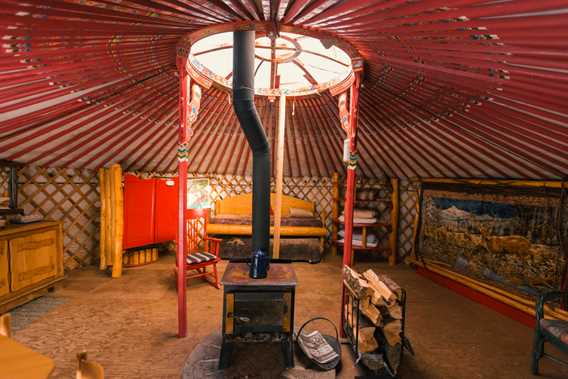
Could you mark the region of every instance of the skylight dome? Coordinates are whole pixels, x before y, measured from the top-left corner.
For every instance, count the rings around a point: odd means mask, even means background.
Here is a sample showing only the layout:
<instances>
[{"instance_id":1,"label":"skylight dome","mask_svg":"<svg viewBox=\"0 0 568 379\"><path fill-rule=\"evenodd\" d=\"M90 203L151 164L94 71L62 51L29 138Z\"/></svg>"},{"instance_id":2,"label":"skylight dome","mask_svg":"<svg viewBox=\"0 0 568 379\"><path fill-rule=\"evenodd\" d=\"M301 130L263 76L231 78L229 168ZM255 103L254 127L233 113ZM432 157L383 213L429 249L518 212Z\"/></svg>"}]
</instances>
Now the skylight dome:
<instances>
[{"instance_id":1,"label":"skylight dome","mask_svg":"<svg viewBox=\"0 0 568 379\"><path fill-rule=\"evenodd\" d=\"M255 63L255 91L257 95L277 96L281 93L291 96L307 95L324 91L346 80L352 74L352 65L350 56L340 48L334 45L327 46L320 40L309 36L285 32L281 32L279 36L274 38L264 34L259 34L256 40ZM232 83L232 48L233 32L226 32L212 35L199 40L192 44L189 56L189 62L194 69L220 85L230 88Z\"/></svg>"}]
</instances>

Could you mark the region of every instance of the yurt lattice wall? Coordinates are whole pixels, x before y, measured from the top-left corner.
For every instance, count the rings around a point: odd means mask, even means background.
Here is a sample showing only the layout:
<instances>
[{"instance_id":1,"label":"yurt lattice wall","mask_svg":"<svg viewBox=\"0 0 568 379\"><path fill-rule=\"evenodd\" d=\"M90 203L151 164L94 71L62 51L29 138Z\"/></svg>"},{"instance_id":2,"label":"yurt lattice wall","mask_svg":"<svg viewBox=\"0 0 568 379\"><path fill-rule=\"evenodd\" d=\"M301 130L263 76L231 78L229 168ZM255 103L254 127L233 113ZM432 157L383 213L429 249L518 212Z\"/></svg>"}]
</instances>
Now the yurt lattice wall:
<instances>
[{"instance_id":1,"label":"yurt lattice wall","mask_svg":"<svg viewBox=\"0 0 568 379\"><path fill-rule=\"evenodd\" d=\"M64 239L64 267L69 270L92 263L93 259L98 248L98 234L100 200L96 172L86 169L73 169L33 167L27 166L18 171L19 207L23 208L26 214L38 213L45 219L59 221L63 221Z\"/></svg>"},{"instance_id":2,"label":"yurt lattice wall","mask_svg":"<svg viewBox=\"0 0 568 379\"><path fill-rule=\"evenodd\" d=\"M416 210L419 183L406 180L402 180L400 184L399 219L400 220L398 237L399 241L399 256L403 257L407 256L411 253L413 245L414 225L417 208Z\"/></svg>"},{"instance_id":3,"label":"yurt lattice wall","mask_svg":"<svg viewBox=\"0 0 568 379\"><path fill-rule=\"evenodd\" d=\"M98 179L95 171L87 169L57 168L48 168L36 166L26 166L18 171L19 195L19 206L25 210L26 214L39 213L44 219L64 221L64 241L65 269L71 270L94 262L98 249L100 201L98 189ZM324 214L326 221L326 227L331 234L333 199L331 178L323 177L284 177L283 194L314 202L318 214ZM403 180L400 190L400 203L399 256L404 257L411 251L417 188L415 184ZM252 177L233 175L202 175L193 173L189 178L202 178L207 177L210 181L212 200L222 199L234 195L251 192L252 188ZM358 188L383 188L385 193L390 192L390 184L380 180L360 179ZM7 176L3 174L0 183L0 192L7 192ZM146 176L158 176L161 174L142 174ZM343 201L343 192L340 197L340 205ZM344 178L340 178L339 182L344 184ZM271 187L274 191L274 181Z\"/></svg>"}]
</instances>

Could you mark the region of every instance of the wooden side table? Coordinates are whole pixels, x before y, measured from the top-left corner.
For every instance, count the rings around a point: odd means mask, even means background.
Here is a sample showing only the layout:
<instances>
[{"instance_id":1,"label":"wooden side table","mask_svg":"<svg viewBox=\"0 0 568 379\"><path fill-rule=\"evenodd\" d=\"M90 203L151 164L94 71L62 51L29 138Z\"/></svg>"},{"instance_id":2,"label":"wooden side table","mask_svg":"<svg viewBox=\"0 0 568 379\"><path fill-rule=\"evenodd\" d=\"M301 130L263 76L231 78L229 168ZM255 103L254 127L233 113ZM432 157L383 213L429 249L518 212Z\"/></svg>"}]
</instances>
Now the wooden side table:
<instances>
[{"instance_id":1,"label":"wooden side table","mask_svg":"<svg viewBox=\"0 0 568 379\"><path fill-rule=\"evenodd\" d=\"M4 336L0 336L0 379L47 379L54 368L54 363L51 359L25 346L10 338Z\"/></svg>"}]
</instances>

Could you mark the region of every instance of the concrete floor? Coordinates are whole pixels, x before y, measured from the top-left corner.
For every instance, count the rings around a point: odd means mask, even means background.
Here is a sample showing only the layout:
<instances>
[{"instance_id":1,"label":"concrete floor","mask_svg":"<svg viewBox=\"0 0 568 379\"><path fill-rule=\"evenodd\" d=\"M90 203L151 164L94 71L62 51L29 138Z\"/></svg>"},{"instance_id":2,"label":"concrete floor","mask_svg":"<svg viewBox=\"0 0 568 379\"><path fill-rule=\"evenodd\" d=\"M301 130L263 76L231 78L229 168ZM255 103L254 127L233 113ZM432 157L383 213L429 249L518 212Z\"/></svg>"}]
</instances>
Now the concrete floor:
<instances>
[{"instance_id":1,"label":"concrete floor","mask_svg":"<svg viewBox=\"0 0 568 379\"><path fill-rule=\"evenodd\" d=\"M166 256L153 265L127 270L122 278L113 280L93 267L72 272L56 291L45 297L13 311L15 339L53 358L56 364L55 378L73 378L76 352L88 351L90 356L103 364L108 378L178 378L186 359L198 342L208 335L220 330L222 297L222 291L200 281L192 281L188 287L189 337L182 339L176 338L176 296L172 274L173 256ZM388 274L408 291L407 333L416 351L416 357L405 356L401 377L415 379L532 378L529 372L532 330L522 325L433 283L404 266L392 268L384 264L361 264L357 269L370 267ZM294 264L299 281L297 293L296 326L311 317L322 315L339 323L340 275L340 262L335 258L316 265ZM551 362L543 361L541 378L568 378L568 371ZM344 366L338 378L353 378L357 373L350 354L345 346L343 357Z\"/></svg>"}]
</instances>

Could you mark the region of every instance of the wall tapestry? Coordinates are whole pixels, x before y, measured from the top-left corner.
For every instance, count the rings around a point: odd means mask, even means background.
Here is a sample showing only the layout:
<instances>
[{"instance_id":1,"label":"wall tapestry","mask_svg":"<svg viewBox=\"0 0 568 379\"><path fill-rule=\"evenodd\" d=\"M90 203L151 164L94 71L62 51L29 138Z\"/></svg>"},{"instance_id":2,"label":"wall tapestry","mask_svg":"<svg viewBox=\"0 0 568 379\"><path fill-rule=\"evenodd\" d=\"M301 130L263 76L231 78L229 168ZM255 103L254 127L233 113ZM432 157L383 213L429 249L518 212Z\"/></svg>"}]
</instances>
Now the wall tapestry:
<instances>
[{"instance_id":1,"label":"wall tapestry","mask_svg":"<svg viewBox=\"0 0 568 379\"><path fill-rule=\"evenodd\" d=\"M430 184L424 186L422 209L421 231L419 239L418 259L422 259L427 263L439 263L461 274L483 281L512 292L533 297L540 292L561 287L567 261L563 247L568 235L568 214L559 190L549 189L518 189L502 187L484 188L462 185Z\"/></svg>"},{"instance_id":2,"label":"wall tapestry","mask_svg":"<svg viewBox=\"0 0 568 379\"><path fill-rule=\"evenodd\" d=\"M196 178L194 179L188 179L188 185L187 208L190 209L199 209L210 208L212 204L211 197L211 189L208 178Z\"/></svg>"}]
</instances>

